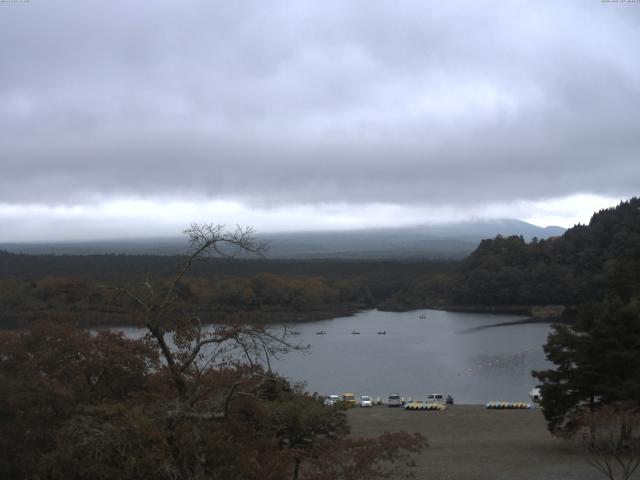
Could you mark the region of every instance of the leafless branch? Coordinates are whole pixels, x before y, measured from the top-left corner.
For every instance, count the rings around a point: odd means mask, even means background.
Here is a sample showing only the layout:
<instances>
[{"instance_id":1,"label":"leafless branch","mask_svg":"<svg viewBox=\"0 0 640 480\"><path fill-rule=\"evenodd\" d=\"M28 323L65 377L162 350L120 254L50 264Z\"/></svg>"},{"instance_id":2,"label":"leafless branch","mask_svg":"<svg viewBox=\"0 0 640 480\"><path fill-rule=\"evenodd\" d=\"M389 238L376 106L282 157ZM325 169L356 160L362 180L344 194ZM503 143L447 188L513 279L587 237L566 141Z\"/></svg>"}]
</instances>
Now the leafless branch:
<instances>
[{"instance_id":1,"label":"leafless branch","mask_svg":"<svg viewBox=\"0 0 640 480\"><path fill-rule=\"evenodd\" d=\"M267 245L257 243L253 228L243 228L239 226L232 230L227 230L223 225L215 224L193 224L184 231L189 240L190 250L187 258L162 294L157 291L147 278L142 286L146 295L140 295L125 287L118 287L117 292L131 299L144 313L144 323L149 332L149 336L156 341L180 395L185 398L192 389L190 385L196 384L201 372L201 362L205 349L209 358L204 365L211 365L212 358L234 353L222 346L229 344L233 345L244 353L244 359L252 367L258 364L263 354L269 370L271 367L271 357L287 351L302 349L288 341L286 329L281 336L277 336L262 328L238 325L216 329L212 332L204 333L200 319L196 314L190 320L170 319L169 314L180 315L174 310L178 297L176 290L197 259L212 253L224 257L233 257L241 253L262 255ZM170 346L165 337L167 332L172 332L175 346ZM210 345L215 345L214 349L206 349Z\"/></svg>"},{"instance_id":2,"label":"leafless branch","mask_svg":"<svg viewBox=\"0 0 640 480\"><path fill-rule=\"evenodd\" d=\"M611 480L628 480L640 466L640 412L635 408L631 408L620 405L609 405L600 408L598 411L586 414L581 418L581 422L585 429L582 438L582 446L587 456L587 462Z\"/></svg>"}]
</instances>

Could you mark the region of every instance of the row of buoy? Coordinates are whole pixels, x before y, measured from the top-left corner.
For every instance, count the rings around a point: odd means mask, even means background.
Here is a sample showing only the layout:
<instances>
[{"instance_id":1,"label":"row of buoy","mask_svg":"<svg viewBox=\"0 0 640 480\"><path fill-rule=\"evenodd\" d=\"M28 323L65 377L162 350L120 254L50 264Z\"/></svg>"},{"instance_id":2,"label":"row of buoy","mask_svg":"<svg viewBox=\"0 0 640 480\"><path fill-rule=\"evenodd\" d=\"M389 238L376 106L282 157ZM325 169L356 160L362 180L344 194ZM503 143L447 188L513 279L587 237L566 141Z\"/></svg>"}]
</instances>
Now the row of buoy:
<instances>
[{"instance_id":1,"label":"row of buoy","mask_svg":"<svg viewBox=\"0 0 640 480\"><path fill-rule=\"evenodd\" d=\"M486 404L486 409L530 409L532 408L531 404L524 402L517 402L495 401L490 402Z\"/></svg>"},{"instance_id":2,"label":"row of buoy","mask_svg":"<svg viewBox=\"0 0 640 480\"><path fill-rule=\"evenodd\" d=\"M327 334L327 332L323 330L319 331L316 331L315 334L318 335L323 335ZM349 334L355 335L359 335L361 333L358 331L354 330ZM292 335L300 335L300 332L296 331L292 331L294 332L289 332L291 336ZM378 331L377 334L380 335L386 335L386 330L382 331Z\"/></svg>"},{"instance_id":3,"label":"row of buoy","mask_svg":"<svg viewBox=\"0 0 640 480\"><path fill-rule=\"evenodd\" d=\"M405 409L410 410L435 410L439 411L447 409L445 405L438 403L410 403L405 406Z\"/></svg>"}]
</instances>

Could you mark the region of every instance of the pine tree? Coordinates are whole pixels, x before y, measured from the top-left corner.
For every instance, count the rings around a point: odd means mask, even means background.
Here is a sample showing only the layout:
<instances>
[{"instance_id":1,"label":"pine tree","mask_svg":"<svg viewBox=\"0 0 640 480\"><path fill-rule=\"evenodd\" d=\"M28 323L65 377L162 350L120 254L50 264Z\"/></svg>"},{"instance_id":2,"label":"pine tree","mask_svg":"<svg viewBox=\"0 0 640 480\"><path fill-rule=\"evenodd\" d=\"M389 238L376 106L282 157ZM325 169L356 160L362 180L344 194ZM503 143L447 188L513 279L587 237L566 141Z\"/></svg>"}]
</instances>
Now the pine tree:
<instances>
[{"instance_id":1,"label":"pine tree","mask_svg":"<svg viewBox=\"0 0 640 480\"><path fill-rule=\"evenodd\" d=\"M595 410L604 405L624 403L633 406L640 406L640 297L636 297L626 304L617 299L588 304L581 308L578 322L575 326L555 325L544 348L548 360L555 365L554 369L532 372L541 383L542 406L550 429L553 433L571 435L580 425L579 419L585 410Z\"/></svg>"}]
</instances>

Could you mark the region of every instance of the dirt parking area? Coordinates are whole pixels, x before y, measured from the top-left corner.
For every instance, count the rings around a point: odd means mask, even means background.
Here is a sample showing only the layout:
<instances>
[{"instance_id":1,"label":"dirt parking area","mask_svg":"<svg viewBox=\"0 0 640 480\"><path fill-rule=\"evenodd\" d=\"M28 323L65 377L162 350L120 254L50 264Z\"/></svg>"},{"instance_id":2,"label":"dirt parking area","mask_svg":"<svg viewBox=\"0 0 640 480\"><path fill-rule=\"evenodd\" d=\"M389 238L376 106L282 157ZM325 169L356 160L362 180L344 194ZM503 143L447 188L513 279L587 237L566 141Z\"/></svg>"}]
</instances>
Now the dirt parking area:
<instances>
[{"instance_id":1,"label":"dirt parking area","mask_svg":"<svg viewBox=\"0 0 640 480\"><path fill-rule=\"evenodd\" d=\"M396 431L418 432L428 438L429 446L421 455L416 457L416 479L487 480L596 480L605 478L586 462L585 458L564 441L553 438L548 432L542 413L538 410L489 410L482 406L454 405L443 411L411 411L383 406L351 409L348 414L353 436L369 437Z\"/></svg>"}]
</instances>

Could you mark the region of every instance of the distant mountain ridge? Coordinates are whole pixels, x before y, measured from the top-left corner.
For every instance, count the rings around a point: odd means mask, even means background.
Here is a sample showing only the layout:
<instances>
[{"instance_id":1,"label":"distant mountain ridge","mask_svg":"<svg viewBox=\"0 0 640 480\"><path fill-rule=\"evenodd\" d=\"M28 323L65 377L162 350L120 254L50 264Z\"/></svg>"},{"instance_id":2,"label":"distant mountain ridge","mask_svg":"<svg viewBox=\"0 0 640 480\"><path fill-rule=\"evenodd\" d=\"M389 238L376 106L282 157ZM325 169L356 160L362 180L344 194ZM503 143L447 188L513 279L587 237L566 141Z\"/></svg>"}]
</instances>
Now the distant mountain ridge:
<instances>
[{"instance_id":1,"label":"distant mountain ridge","mask_svg":"<svg viewBox=\"0 0 640 480\"><path fill-rule=\"evenodd\" d=\"M506 236L517 235L529 240L535 237L541 239L563 235L566 229L554 226L543 228L523 221L512 219L501 219L431 225L344 231L326 231L258 234L258 240L269 244L267 258L314 259L328 258L337 259L411 258L460 259L471 253L482 239L493 238L498 235ZM174 255L183 253L188 249L184 238L150 238L146 239L73 242L11 243L0 244L0 249L13 253L67 255L120 254Z\"/></svg>"},{"instance_id":2,"label":"distant mountain ridge","mask_svg":"<svg viewBox=\"0 0 640 480\"><path fill-rule=\"evenodd\" d=\"M520 235L527 240L534 238L547 238L564 234L566 230L561 227L548 227L544 228L519 220L504 219L493 221L461 222L457 223L349 231L281 233L263 236L270 244L269 255L278 258L338 258L342 257L347 258L462 258L471 253L482 239L503 236Z\"/></svg>"}]
</instances>

